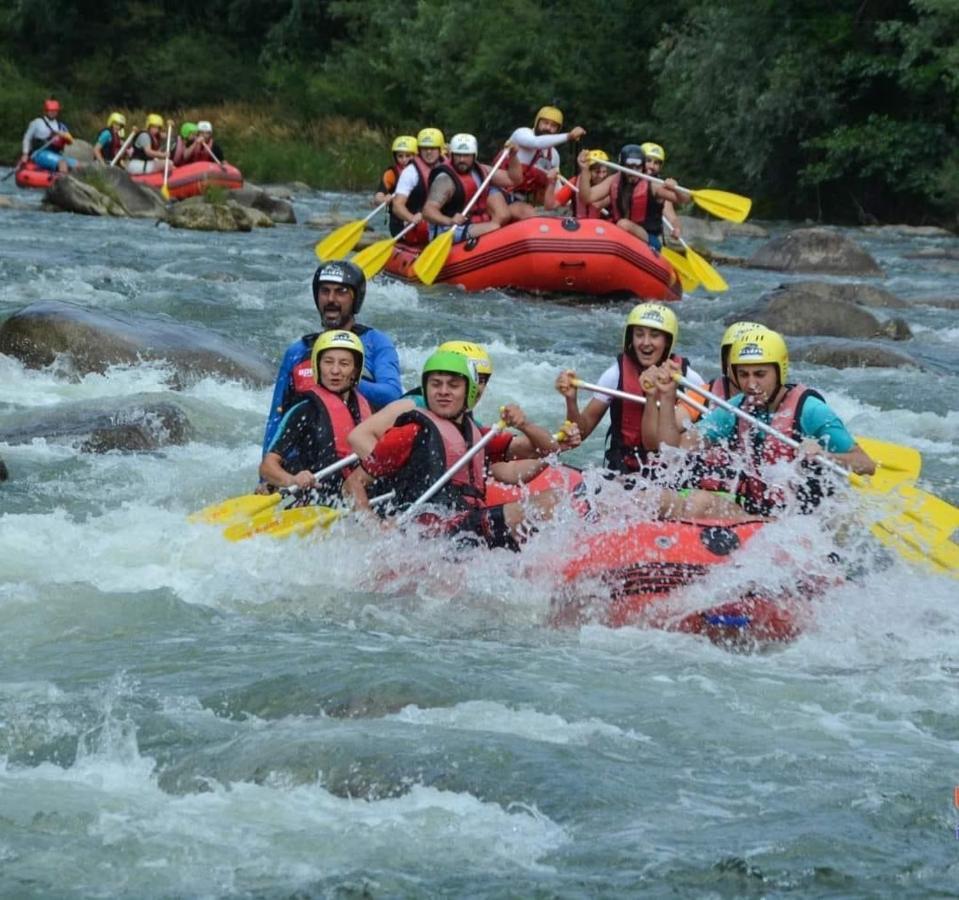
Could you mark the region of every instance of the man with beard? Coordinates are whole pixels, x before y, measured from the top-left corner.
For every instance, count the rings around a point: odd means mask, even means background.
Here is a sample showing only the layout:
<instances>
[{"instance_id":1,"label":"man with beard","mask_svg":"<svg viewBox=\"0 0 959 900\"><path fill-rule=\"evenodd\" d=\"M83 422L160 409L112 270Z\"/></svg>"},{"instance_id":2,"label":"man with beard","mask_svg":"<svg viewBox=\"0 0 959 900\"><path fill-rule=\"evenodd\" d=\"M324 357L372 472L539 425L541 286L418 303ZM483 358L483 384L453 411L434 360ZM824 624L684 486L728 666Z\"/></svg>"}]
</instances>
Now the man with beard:
<instances>
[{"instance_id":1,"label":"man with beard","mask_svg":"<svg viewBox=\"0 0 959 900\"><path fill-rule=\"evenodd\" d=\"M356 322L355 317L360 311L366 294L366 279L362 270L350 261L334 261L319 265L313 279L313 297L324 331L333 330L350 331L359 337L364 349L364 365L357 389L369 402L373 408L379 408L400 397L402 393L398 355L392 341L382 332ZM311 358L311 352L319 333L311 333L297 340L286 350L279 369L265 431L263 446L265 453L269 450L278 427L293 398L310 390L315 383Z\"/></svg>"},{"instance_id":2,"label":"man with beard","mask_svg":"<svg viewBox=\"0 0 959 900\"><path fill-rule=\"evenodd\" d=\"M423 216L430 224L429 239L433 240L439 233L454 228L454 244L496 230L510 220L510 212L502 192L498 188L510 189L513 183L506 171L500 170L494 174L491 182L474 202L474 197L490 171L489 167L477 162L478 147L476 138L471 134L456 134L450 140L451 163L441 163L431 173L427 200L423 209ZM463 216L462 210L473 201L468 218Z\"/></svg>"}]
</instances>

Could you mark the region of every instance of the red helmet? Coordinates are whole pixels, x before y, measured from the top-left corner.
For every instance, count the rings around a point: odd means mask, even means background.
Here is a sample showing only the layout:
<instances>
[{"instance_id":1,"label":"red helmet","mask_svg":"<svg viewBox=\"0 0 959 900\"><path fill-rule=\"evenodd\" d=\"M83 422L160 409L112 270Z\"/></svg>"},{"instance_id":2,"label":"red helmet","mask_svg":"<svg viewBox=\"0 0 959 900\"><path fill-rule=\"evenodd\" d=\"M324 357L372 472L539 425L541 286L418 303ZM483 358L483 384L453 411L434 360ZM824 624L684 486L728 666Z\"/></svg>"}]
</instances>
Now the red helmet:
<instances>
[{"instance_id":1,"label":"red helmet","mask_svg":"<svg viewBox=\"0 0 959 900\"><path fill-rule=\"evenodd\" d=\"M57 116L60 112L61 107L59 101L49 98L44 103L44 114L47 115Z\"/></svg>"}]
</instances>

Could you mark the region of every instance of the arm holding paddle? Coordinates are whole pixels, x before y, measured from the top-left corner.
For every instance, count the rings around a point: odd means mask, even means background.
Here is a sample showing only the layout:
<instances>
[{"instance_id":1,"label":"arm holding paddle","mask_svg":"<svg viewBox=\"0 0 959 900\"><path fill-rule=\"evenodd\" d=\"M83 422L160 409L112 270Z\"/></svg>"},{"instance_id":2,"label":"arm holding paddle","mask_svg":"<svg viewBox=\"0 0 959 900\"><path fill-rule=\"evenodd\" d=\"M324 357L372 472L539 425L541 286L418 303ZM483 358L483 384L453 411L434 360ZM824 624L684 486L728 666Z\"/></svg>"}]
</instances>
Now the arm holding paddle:
<instances>
[{"instance_id":1,"label":"arm holding paddle","mask_svg":"<svg viewBox=\"0 0 959 900\"><path fill-rule=\"evenodd\" d=\"M577 427L581 441L586 440L595 429L608 410L607 404L593 397L582 411L578 408L577 387L582 383L574 370L565 370L558 375L554 385L556 389L566 400L566 418Z\"/></svg>"}]
</instances>

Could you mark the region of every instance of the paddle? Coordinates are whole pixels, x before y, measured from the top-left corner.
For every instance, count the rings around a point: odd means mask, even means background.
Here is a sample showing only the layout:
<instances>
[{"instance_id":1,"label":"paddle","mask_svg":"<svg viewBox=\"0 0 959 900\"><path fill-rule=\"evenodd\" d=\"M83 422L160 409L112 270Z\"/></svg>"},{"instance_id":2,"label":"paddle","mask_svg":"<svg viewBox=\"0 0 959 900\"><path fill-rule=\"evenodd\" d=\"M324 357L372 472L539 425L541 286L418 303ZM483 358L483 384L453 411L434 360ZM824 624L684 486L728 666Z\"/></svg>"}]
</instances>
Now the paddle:
<instances>
[{"instance_id":1,"label":"paddle","mask_svg":"<svg viewBox=\"0 0 959 900\"><path fill-rule=\"evenodd\" d=\"M491 427L490 431L465 452L463 456L452 466L425 492L411 504L403 514L400 521L404 522L409 520L416 509L427 502L440 490L481 450L506 427L506 423L501 420Z\"/></svg>"},{"instance_id":2,"label":"paddle","mask_svg":"<svg viewBox=\"0 0 959 900\"><path fill-rule=\"evenodd\" d=\"M221 524L227 521L255 515L279 503L281 499L290 496L296 496L302 489L297 485L291 485L271 494L249 494L236 497L206 507L189 516L189 521L194 523ZM356 462L358 458L356 454L351 454L313 474L314 483Z\"/></svg>"},{"instance_id":3,"label":"paddle","mask_svg":"<svg viewBox=\"0 0 959 900\"><path fill-rule=\"evenodd\" d=\"M418 223L410 222L396 236L376 242L355 254L350 260L362 269L367 279L371 279L380 272L391 258L394 246L405 234L415 227Z\"/></svg>"},{"instance_id":4,"label":"paddle","mask_svg":"<svg viewBox=\"0 0 959 900\"><path fill-rule=\"evenodd\" d=\"M165 201L170 201L170 194L168 186L169 173L170 169L170 155L172 131L172 122L168 121L166 145L166 157L164 161L164 173L163 182L161 188L161 195Z\"/></svg>"},{"instance_id":5,"label":"paddle","mask_svg":"<svg viewBox=\"0 0 959 900\"><path fill-rule=\"evenodd\" d=\"M110 162L109 166L115 166L117 162L127 149L136 136L137 132L135 128L131 128L131 132L119 149L117 153Z\"/></svg>"},{"instance_id":6,"label":"paddle","mask_svg":"<svg viewBox=\"0 0 959 900\"><path fill-rule=\"evenodd\" d=\"M749 198L722 190L710 189L693 190L678 186L679 191L689 194L697 205L719 218L736 222L743 222L749 214L752 202ZM603 163L608 167L623 173L633 175L658 184L665 184L665 180L608 161Z\"/></svg>"},{"instance_id":7,"label":"paddle","mask_svg":"<svg viewBox=\"0 0 959 900\"><path fill-rule=\"evenodd\" d=\"M443 232L430 242L413 264L413 270L425 286L432 284L442 269L452 248L456 226L452 226ZM504 161L508 156L511 149L505 148L497 159L473 196L463 209L461 215L466 216L483 194Z\"/></svg>"},{"instance_id":8,"label":"paddle","mask_svg":"<svg viewBox=\"0 0 959 900\"><path fill-rule=\"evenodd\" d=\"M220 160L214 152L212 148L212 141L205 146L206 151L215 163L220 167L221 171L225 171L226 167L224 163Z\"/></svg>"},{"instance_id":9,"label":"paddle","mask_svg":"<svg viewBox=\"0 0 959 900\"><path fill-rule=\"evenodd\" d=\"M870 529L883 543L895 549L906 559L922 561L948 574L959 577L959 547L951 539L959 524L959 509L924 491L900 483L896 493L904 503L903 510L873 524ZM799 443L751 415L677 374L676 378L679 383L697 390L716 404L791 447L798 450ZM825 467L837 474L847 477L855 487L878 492L889 491L895 482L893 478L885 478L874 484L851 472L828 458L821 457L817 460ZM895 472L896 460L891 465L883 459L876 464ZM906 480L905 474L900 471L900 482Z\"/></svg>"},{"instance_id":10,"label":"paddle","mask_svg":"<svg viewBox=\"0 0 959 900\"><path fill-rule=\"evenodd\" d=\"M715 268L701 256L693 250L683 238L679 237L679 241L686 251L685 260L696 278L700 281L707 290L721 292L728 290L728 285ZM663 223L672 234L674 227L664 215ZM668 256L671 262L673 261L672 256ZM662 251L666 254L667 248Z\"/></svg>"},{"instance_id":11,"label":"paddle","mask_svg":"<svg viewBox=\"0 0 959 900\"><path fill-rule=\"evenodd\" d=\"M60 133L56 133L49 138L45 143L29 154L29 159L32 160L35 155L49 146L55 140L60 136ZM0 182L5 181L17 173L23 167L24 163L18 161L14 168L0 179Z\"/></svg>"},{"instance_id":12,"label":"paddle","mask_svg":"<svg viewBox=\"0 0 959 900\"><path fill-rule=\"evenodd\" d=\"M306 506L280 510L267 510L247 522L233 524L224 530L224 535L229 541L236 542L261 534L265 534L275 538L285 538L293 534L304 535L319 527L327 528L350 511L324 506ZM386 502L395 495L394 490L369 500L371 506Z\"/></svg>"},{"instance_id":13,"label":"paddle","mask_svg":"<svg viewBox=\"0 0 959 900\"><path fill-rule=\"evenodd\" d=\"M321 261L325 262L342 258L352 250L362 235L366 225L376 214L385 208L390 201L384 201L365 217L363 219L351 222L339 227L315 245L315 254Z\"/></svg>"}]
</instances>

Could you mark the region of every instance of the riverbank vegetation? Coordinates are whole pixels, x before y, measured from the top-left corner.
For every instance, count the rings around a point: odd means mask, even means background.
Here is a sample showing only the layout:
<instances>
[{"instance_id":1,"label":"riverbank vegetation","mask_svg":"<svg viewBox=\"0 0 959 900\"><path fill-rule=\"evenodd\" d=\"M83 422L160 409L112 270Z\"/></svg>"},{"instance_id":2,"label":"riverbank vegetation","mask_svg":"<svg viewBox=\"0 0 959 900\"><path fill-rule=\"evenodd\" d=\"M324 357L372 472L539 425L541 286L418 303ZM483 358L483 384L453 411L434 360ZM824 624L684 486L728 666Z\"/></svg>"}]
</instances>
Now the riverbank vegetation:
<instances>
[{"instance_id":1,"label":"riverbank vegetation","mask_svg":"<svg viewBox=\"0 0 959 900\"><path fill-rule=\"evenodd\" d=\"M613 151L626 140L655 140L668 147L668 171L692 188L715 184L755 197L757 215L845 222L906 221L959 225L959 5L951 0L861 0L757 2L753 0L681 0L657 6L619 0L588 8L545 0L469 7L438 0L360 0L308 3L291 0L171 0L161 6L123 0L81 5L63 0L0 0L0 159L13 159L21 132L49 91L65 102L65 118L80 136L89 137L112 108L184 118L212 119L231 160L256 181L300 180L324 188L372 188L387 158L390 137L429 125L476 132L489 152L543 103L555 103L590 132L585 144Z\"/></svg>"}]
</instances>

